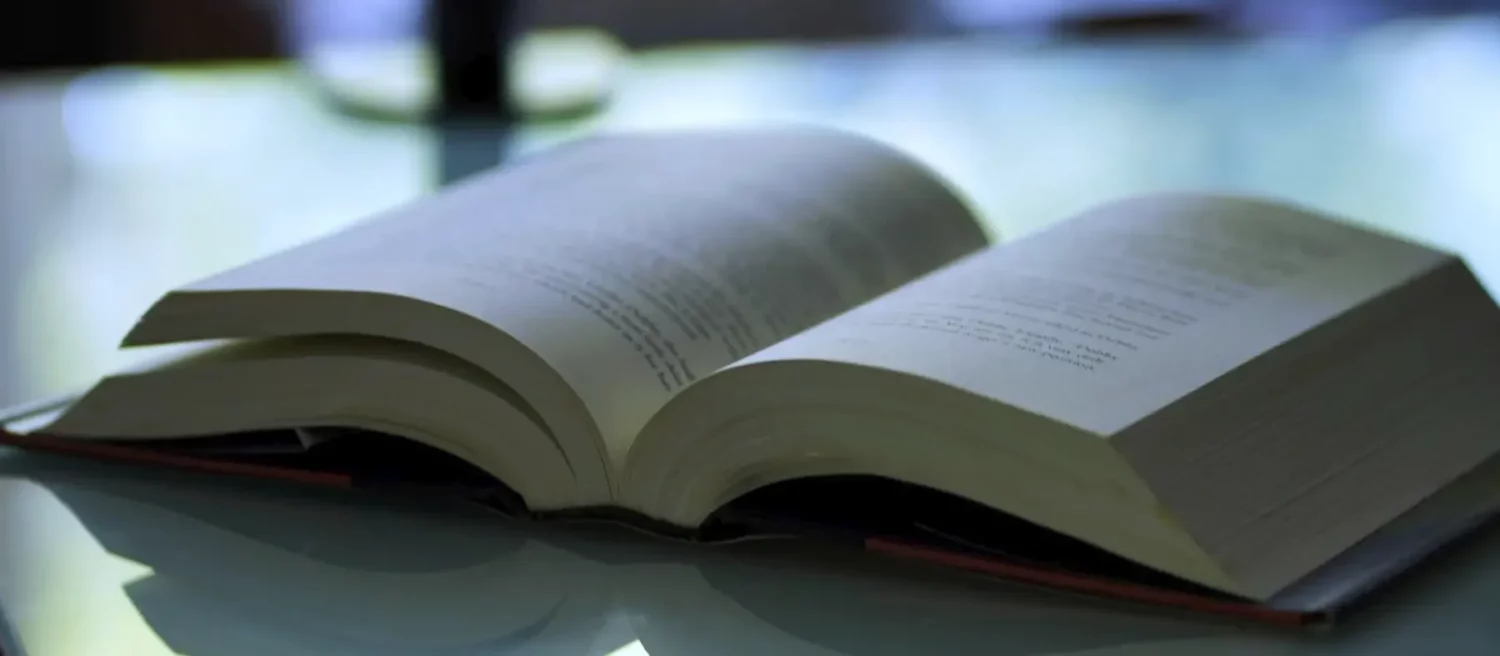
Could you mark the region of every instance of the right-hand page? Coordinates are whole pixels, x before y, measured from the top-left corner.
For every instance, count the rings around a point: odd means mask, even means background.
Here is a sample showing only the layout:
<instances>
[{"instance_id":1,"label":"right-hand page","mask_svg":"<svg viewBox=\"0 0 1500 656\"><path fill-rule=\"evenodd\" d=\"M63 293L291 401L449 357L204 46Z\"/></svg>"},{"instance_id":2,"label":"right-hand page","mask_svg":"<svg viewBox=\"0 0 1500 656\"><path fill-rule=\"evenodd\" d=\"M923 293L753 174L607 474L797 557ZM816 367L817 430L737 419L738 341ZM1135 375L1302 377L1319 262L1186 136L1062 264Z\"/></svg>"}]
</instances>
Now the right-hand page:
<instances>
[{"instance_id":1,"label":"right-hand page","mask_svg":"<svg viewBox=\"0 0 1500 656\"><path fill-rule=\"evenodd\" d=\"M986 250L753 357L751 361L805 358L851 362L900 371L941 381L1103 435L1111 434L1312 327L1444 262L1447 254L1283 205L1243 199L1205 196L1155 196L1119 202L1068 220L1027 238Z\"/></svg>"}]
</instances>

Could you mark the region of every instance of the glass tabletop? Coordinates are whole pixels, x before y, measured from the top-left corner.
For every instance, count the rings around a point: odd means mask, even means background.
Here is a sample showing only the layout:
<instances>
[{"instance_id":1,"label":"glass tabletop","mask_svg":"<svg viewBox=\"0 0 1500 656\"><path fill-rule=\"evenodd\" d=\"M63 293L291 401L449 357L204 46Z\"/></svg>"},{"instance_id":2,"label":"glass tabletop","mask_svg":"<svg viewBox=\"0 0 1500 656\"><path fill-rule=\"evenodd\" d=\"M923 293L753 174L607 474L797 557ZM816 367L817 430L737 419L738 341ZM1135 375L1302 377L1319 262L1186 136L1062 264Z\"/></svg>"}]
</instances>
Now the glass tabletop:
<instances>
[{"instance_id":1,"label":"glass tabletop","mask_svg":"<svg viewBox=\"0 0 1500 656\"><path fill-rule=\"evenodd\" d=\"M1328 635L1302 634L1116 605L874 558L774 542L716 546L684 545L606 524L531 524L463 504L364 495L79 462L55 457L0 454L0 605L6 627L5 653L51 656L107 654L563 654L598 655L995 653L1000 654L1483 654L1500 644L1500 533L1492 530L1417 574Z\"/></svg>"},{"instance_id":2,"label":"glass tabletop","mask_svg":"<svg viewBox=\"0 0 1500 656\"><path fill-rule=\"evenodd\" d=\"M114 69L0 82L0 405L73 389L130 358L113 346L147 303L172 286L310 238L431 191L454 173L597 131L784 121L820 122L866 133L913 153L961 188L999 238L1014 238L1112 197L1166 189L1206 189L1281 197L1460 251L1492 290L1500 289L1500 187L1489 180L1500 156L1500 24L1485 19L1389 24L1333 43L1286 40L1074 47L1001 43L977 39L824 46L744 46L651 52L612 62L607 102L591 116L503 130L474 126L447 130L355 119L332 112L296 69L280 66L215 69ZM8 453L0 455L0 604L7 629L6 654L251 653L883 654L888 653L1493 653L1500 644L1500 543L1493 531L1427 568L1330 636L1293 635L1075 599L847 555L769 544L707 549L656 541L608 526L534 526L439 502L349 496L109 468Z\"/></svg>"}]
</instances>

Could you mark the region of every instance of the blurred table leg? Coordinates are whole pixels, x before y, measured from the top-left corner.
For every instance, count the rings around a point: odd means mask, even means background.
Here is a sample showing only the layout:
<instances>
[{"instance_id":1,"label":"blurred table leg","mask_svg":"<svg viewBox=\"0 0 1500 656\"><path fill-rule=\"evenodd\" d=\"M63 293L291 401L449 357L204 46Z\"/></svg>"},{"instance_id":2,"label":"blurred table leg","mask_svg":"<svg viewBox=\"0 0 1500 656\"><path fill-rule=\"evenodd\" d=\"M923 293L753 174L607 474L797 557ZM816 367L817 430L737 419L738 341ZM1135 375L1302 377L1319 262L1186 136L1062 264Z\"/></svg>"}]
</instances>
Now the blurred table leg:
<instances>
[{"instance_id":1,"label":"blurred table leg","mask_svg":"<svg viewBox=\"0 0 1500 656\"><path fill-rule=\"evenodd\" d=\"M519 33L521 3L517 0L434 0L429 6L427 16L429 37L435 49L438 84L437 114L443 118L492 119L507 122L515 120L518 114L511 97L509 53Z\"/></svg>"}]
</instances>

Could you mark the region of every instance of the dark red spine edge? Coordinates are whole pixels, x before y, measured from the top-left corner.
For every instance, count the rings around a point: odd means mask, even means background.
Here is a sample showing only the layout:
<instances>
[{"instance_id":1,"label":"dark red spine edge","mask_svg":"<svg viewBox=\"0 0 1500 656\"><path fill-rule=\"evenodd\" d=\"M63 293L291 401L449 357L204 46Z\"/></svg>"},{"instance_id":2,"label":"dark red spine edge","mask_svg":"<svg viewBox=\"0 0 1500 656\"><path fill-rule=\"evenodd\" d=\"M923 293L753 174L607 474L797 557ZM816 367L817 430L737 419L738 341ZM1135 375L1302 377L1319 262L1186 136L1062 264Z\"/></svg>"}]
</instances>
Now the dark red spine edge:
<instances>
[{"instance_id":1,"label":"dark red spine edge","mask_svg":"<svg viewBox=\"0 0 1500 656\"><path fill-rule=\"evenodd\" d=\"M864 539L864 548L869 552L929 563L978 573L1002 579L1095 596L1180 608L1196 612L1235 617L1274 624L1299 627L1319 623L1323 618L1322 613L1308 613L1277 609L1250 602L1216 599L1190 594L1052 570L1032 568L991 559L878 538Z\"/></svg>"}]
</instances>

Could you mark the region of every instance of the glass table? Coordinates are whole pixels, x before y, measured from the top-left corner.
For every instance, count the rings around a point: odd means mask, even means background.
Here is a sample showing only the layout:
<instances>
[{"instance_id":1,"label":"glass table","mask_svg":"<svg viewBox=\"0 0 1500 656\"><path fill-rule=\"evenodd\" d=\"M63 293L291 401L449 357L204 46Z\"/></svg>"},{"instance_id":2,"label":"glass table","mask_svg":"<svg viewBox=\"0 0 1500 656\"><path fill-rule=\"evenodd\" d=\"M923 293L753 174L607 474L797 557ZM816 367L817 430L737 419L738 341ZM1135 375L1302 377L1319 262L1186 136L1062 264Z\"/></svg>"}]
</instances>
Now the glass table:
<instances>
[{"instance_id":1,"label":"glass table","mask_svg":"<svg viewBox=\"0 0 1500 656\"><path fill-rule=\"evenodd\" d=\"M129 359L112 346L146 304L167 289L234 263L311 238L430 191L450 174L591 132L792 120L836 125L875 136L915 154L964 190L999 239L1018 237L1101 201L1175 187L1277 196L1460 251L1492 291L1500 289L1500 126L1500 23L1456 20L1387 25L1335 42L1152 43L1081 47L1006 44L979 39L829 46L746 46L653 52L611 62L608 99L596 114L547 124L449 130L352 119L330 111L294 68L119 69L0 81L0 404L71 390ZM1493 653L1500 649L1500 535L1490 531L1422 570L1330 635L1306 636L1090 601L857 556L770 544L694 549L602 525L532 526L444 502L330 494L271 485L129 470L0 451L0 602L7 654L256 653L874 654L955 652L1076 654Z\"/></svg>"},{"instance_id":2,"label":"glass table","mask_svg":"<svg viewBox=\"0 0 1500 656\"><path fill-rule=\"evenodd\" d=\"M1489 531L1425 567L1328 634L1301 634L1097 601L863 556L772 542L707 547L679 544L602 524L529 524L466 505L319 490L14 454L0 457L0 606L5 624L3 653L42 656L113 654L572 654L596 656L734 654L1249 654L1490 654L1500 641L1500 531Z\"/></svg>"}]
</instances>

